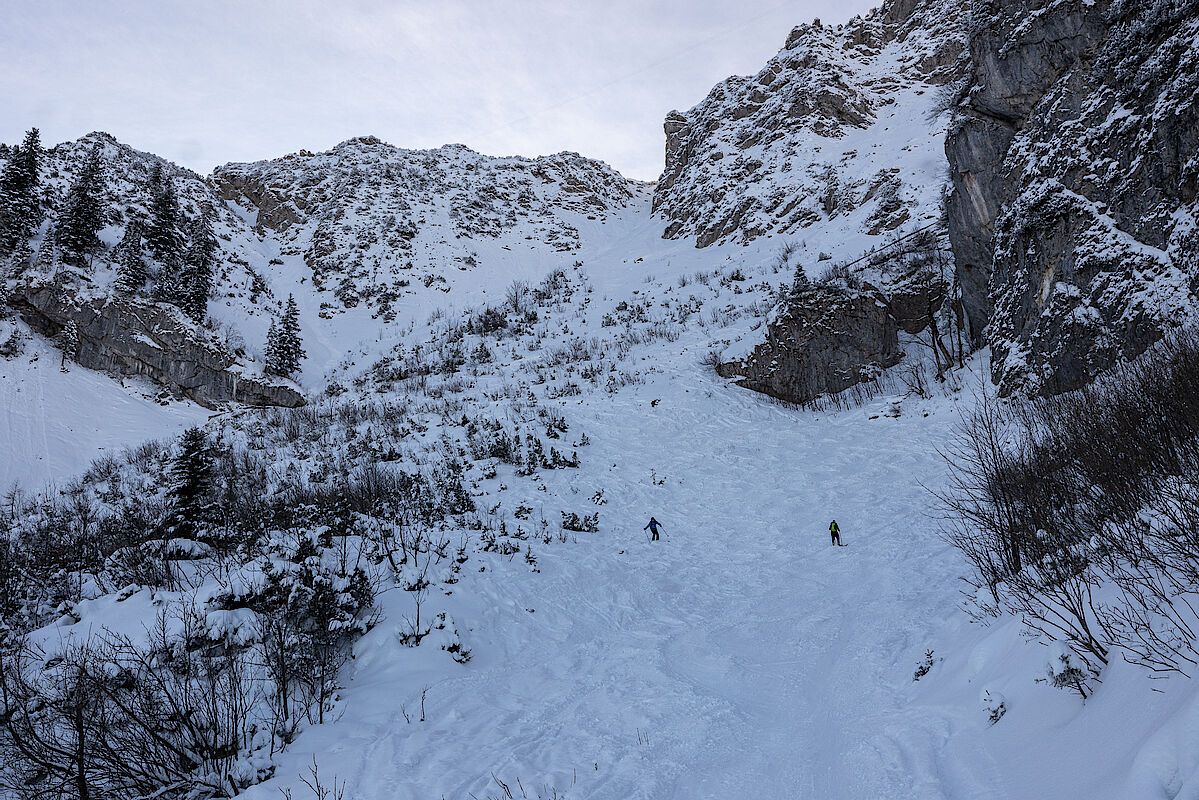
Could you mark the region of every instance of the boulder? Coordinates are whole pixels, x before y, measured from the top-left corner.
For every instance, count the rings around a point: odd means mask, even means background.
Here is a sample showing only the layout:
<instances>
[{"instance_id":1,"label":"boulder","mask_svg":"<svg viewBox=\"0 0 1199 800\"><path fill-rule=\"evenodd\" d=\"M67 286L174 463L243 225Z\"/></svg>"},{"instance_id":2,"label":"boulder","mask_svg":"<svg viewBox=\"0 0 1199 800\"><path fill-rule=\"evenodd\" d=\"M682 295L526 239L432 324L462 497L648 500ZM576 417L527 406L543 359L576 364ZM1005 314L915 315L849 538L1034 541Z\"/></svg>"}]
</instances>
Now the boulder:
<instances>
[{"instance_id":1,"label":"boulder","mask_svg":"<svg viewBox=\"0 0 1199 800\"><path fill-rule=\"evenodd\" d=\"M897 324L885 305L871 292L831 286L816 286L795 292L768 324L766 340L743 359L720 364L716 369L723 377L738 378L737 384L790 402L809 403L821 394L838 392L876 376L880 371L897 364L902 355L899 349Z\"/></svg>"}]
</instances>

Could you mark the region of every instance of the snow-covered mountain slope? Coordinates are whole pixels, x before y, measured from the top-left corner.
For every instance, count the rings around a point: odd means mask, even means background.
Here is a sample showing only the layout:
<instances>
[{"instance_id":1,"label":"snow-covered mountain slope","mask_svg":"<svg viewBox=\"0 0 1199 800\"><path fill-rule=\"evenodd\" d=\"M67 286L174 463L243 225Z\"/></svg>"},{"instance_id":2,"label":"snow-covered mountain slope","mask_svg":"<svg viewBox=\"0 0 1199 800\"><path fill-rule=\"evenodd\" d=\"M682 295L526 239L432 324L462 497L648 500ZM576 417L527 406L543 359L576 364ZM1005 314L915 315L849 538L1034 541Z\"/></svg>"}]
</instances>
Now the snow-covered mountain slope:
<instances>
[{"instance_id":1,"label":"snow-covered mountain slope","mask_svg":"<svg viewBox=\"0 0 1199 800\"><path fill-rule=\"evenodd\" d=\"M943 452L982 388L987 351L943 363L929 322L951 323L956 296L930 284L910 294L927 318L908 329L894 290L906 274L905 237L931 229L920 257L943 255L944 107L965 36L961 4L940 0L898 0L842 27L802 26L758 77L729 79L687 114L668 117L668 168L655 192L579 155L494 159L458 146L406 152L368 137L324 152L219 168L209 181L175 170L186 208L214 215L223 264L208 314L252 357L283 299L295 296L306 354L299 380L311 402L299 410L228 407L206 422L220 480L203 541L176 536L170 496L180 428L203 421L208 412L81 369L58 370L58 353L15 319L0 320L0 346L17 330L24 350L0 365L0 478L46 492L10 498L14 541L52 541L70 557L43 580L27 582L15 604L51 675L76 643L111 628L142 647L158 612L179 615L157 654L237 656L256 704L245 734L188 776L217 795L307 797L308 767L346 784L345 798L510 797L635 798L820 797L1173 798L1197 795L1196 688L1179 675L1157 682L1114 658L1087 701L1047 680L1061 645L1033 636L1014 619L962 614L962 558L940 538L931 494L950 478ZM765 371L798 340L782 337L802 275L832 266L820 290L853 297L889 335L882 356L901 367L878 378L864 400L821 398L806 410L731 386L714 369L755 350ZM303 616L272 651L270 581L293 579L283 607L317 587L345 601L352 563L368 570L375 606L332 621L340 661L294 693L270 674L272 655L300 648L317 624ZM135 213L152 158L97 135L55 152L47 174L59 196L83 147L103 147L116 206ZM113 277L103 258L80 290L104 295ZM824 344L848 352L852 330L835 318ZM650 542L642 527L652 514L665 524L665 539ZM847 547L832 548L825 537L835 517ZM110 246L121 237L120 218L103 235Z\"/></svg>"},{"instance_id":2,"label":"snow-covered mountain slope","mask_svg":"<svg viewBox=\"0 0 1199 800\"><path fill-rule=\"evenodd\" d=\"M525 488L501 474L505 509L528 505L534 520L570 507L600 513L600 530L561 547L537 548L539 574L531 575L521 558L468 571L442 601L474 655L468 665L452 664L443 652L406 649L396 640L412 602L399 592L384 597L387 621L359 642L337 722L306 731L281 761L277 779L248 791L248 798L266 800L286 786L299 793L314 757L327 784L336 775L359 799L505 796L499 781L534 798L725 798L737 796L851 798L1166 798L1199 764L1181 743L1197 709L1194 688L1181 679L1158 683L1121 664L1088 704L1043 682L1049 648L1021 638L1018 623L973 626L959 608L958 557L937 538L920 483L937 487L945 474L932 446L946 439L970 395L921 402L892 395L846 413L799 412L730 387L695 366L696 329L690 325L679 340L632 351L633 362L655 368L611 397L589 391L562 404L562 413L592 439L579 470L550 473ZM984 689L1004 698L1008 712L995 726L978 699ZM665 539L651 543L642 529L651 513L665 524ZM835 517L847 547L830 548L826 526ZM912 674L931 649L933 667L917 682Z\"/></svg>"},{"instance_id":3,"label":"snow-covered mountain slope","mask_svg":"<svg viewBox=\"0 0 1199 800\"><path fill-rule=\"evenodd\" d=\"M848 412L799 411L725 384L702 361L756 324L791 275L777 271L772 241L695 248L690 241L664 240L644 209L608 218L612 239L569 255L545 254L546 272L513 307L507 303L508 272L481 269L446 292L411 298L386 325L359 308L325 320L302 273L281 289L304 292L304 329L329 352L359 336L328 374L343 393L297 411L245 411L220 417L208 427L225 447L247 446L265 478L263 503L285 502L293 491L318 492L359 468L434 475L456 460L479 519L448 518L435 529L466 550L461 570L439 568L422 613L445 623L415 648L405 641L414 610L408 567L383 575L379 623L356 643L323 724L305 723L287 750L274 756L273 778L242 793L252 798L301 796L314 757L326 786L335 777L358 799L505 796L499 781L530 796L596 798L723 798L739 792L791 797L1162 797L1196 766L1180 737L1196 701L1187 681L1151 685L1139 671L1115 669L1088 704L1043 682L1046 647L1022 641L1018 623L976 627L959 611L959 558L937 537L926 491L947 477L936 448L973 403L969 391L921 399L891 392ZM254 626L215 570L194 593L148 590L69 603L39 640L54 649L107 625L136 636L157 603L198 602L212 639L254 646ZM578 458L578 466L527 471L493 454L490 420ZM155 497L162 486L150 471L121 483L97 471L98 493ZM599 515L594 533L564 530L562 512ZM1003 696L1007 714L995 726L978 696ZM651 513L665 524L665 540L650 543L641 529ZM825 537L832 517L842 526L846 548L830 548ZM507 327L484 326L482 313L492 297ZM911 677L931 649L933 666L918 682ZM544 437L555 416L568 428L558 439ZM283 280L293 256L283 255L273 280ZM463 664L444 648L456 645L471 651Z\"/></svg>"},{"instance_id":4,"label":"snow-covered mountain slope","mask_svg":"<svg viewBox=\"0 0 1199 800\"><path fill-rule=\"evenodd\" d=\"M104 373L69 364L66 371L61 369L62 353L34 335L20 335L12 344L21 350L0 363L0 494L18 485L29 491L72 480L105 453L116 452L150 438L171 437L187 426L206 423L211 412L193 403L162 398L160 388L145 380L131 379L125 387ZM14 321L0 319L0 340L6 341L18 330Z\"/></svg>"},{"instance_id":5,"label":"snow-covered mountain slope","mask_svg":"<svg viewBox=\"0 0 1199 800\"><path fill-rule=\"evenodd\" d=\"M634 349L633 362L655 365L611 397L586 390L561 410L590 440L580 469L545 474L543 492L514 485L494 498L510 508L522 501L551 519L565 503L600 513L600 532L539 554L540 575L530 576L520 560L466 576L445 603L455 621L476 620L462 635L475 655L466 669L398 645L393 624L383 624L359 643L340 722L305 735L280 768L280 781L253 789L250 798L266 798L295 780L315 753L324 774L348 780L347 797L384 798L503 796L491 773L515 789L518 778L532 795L605 798L846 797L975 797L996 765L980 744L988 725L974 705L930 708L921 703L911 670L929 646L940 650L939 629L956 596L952 559L920 514L926 501L917 481L937 481L942 468L923 442L940 437L956 418L952 401L929 405L930 417L907 405L900 419L880 415L891 399L844 416L797 413L745 394L698 366L693 352L706 336L690 323L678 341ZM651 513L665 524L664 540L651 543L642 529ZM834 516L845 531L846 548L830 548L826 528ZM938 764L950 736L963 752L950 769ZM389 622L407 612L408 597L387 597ZM416 720L425 687L425 722ZM642 290L662 298L661 283Z\"/></svg>"},{"instance_id":6,"label":"snow-covered mountain slope","mask_svg":"<svg viewBox=\"0 0 1199 800\"><path fill-rule=\"evenodd\" d=\"M655 190L654 211L664 220L666 237L694 237L701 247L723 239L743 241L770 234L804 238L811 228L834 224L857 241L860 253L885 232L927 224L937 217L941 189L945 184L944 119L938 120L938 89L954 76L965 43L961 3L938 0L893 0L874 12L834 28L816 23L795 28L781 51L755 76L733 77L716 86L703 101L685 113L674 111L666 117L666 166Z\"/></svg>"},{"instance_id":7,"label":"snow-covered mountain slope","mask_svg":"<svg viewBox=\"0 0 1199 800\"><path fill-rule=\"evenodd\" d=\"M426 151L402 150L369 136L346 141L324 154L304 153L252 164L232 164L216 169L211 181L225 199L246 210L259 230L272 232L282 244L283 255L300 255L317 288L330 291L325 301L330 312L364 302L393 319L392 306L416 284L444 287L447 272L477 270L501 250L527 255L529 251L568 254L580 249L580 223L605 220L610 214L630 206L647 193L647 186L625 179L604 164L568 152L534 159L485 157L459 144Z\"/></svg>"}]
</instances>

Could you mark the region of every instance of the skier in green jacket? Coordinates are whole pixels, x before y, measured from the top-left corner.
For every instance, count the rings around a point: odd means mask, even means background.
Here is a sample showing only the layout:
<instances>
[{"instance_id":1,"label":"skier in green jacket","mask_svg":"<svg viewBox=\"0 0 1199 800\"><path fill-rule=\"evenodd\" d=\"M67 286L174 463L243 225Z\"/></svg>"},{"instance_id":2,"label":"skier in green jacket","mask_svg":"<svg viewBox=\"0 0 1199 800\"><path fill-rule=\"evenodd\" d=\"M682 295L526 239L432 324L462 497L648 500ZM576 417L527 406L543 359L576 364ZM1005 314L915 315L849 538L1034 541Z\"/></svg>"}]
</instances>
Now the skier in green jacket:
<instances>
[{"instance_id":1,"label":"skier in green jacket","mask_svg":"<svg viewBox=\"0 0 1199 800\"><path fill-rule=\"evenodd\" d=\"M841 546L840 535L840 530L835 518L830 525L830 532L833 546Z\"/></svg>"}]
</instances>

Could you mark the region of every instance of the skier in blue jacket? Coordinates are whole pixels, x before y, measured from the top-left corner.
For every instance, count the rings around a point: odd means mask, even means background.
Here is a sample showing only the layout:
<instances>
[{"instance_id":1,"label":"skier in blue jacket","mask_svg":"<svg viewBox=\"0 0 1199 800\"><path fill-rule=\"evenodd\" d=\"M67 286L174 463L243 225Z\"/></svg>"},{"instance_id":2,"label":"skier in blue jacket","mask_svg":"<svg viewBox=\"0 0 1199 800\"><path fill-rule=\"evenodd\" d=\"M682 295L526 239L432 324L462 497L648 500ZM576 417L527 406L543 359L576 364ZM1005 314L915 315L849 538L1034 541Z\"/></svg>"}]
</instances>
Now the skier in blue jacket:
<instances>
[{"instance_id":1,"label":"skier in blue jacket","mask_svg":"<svg viewBox=\"0 0 1199 800\"><path fill-rule=\"evenodd\" d=\"M659 530L661 523L652 516L650 520L643 530L650 530L652 535L650 540L659 540Z\"/></svg>"}]
</instances>

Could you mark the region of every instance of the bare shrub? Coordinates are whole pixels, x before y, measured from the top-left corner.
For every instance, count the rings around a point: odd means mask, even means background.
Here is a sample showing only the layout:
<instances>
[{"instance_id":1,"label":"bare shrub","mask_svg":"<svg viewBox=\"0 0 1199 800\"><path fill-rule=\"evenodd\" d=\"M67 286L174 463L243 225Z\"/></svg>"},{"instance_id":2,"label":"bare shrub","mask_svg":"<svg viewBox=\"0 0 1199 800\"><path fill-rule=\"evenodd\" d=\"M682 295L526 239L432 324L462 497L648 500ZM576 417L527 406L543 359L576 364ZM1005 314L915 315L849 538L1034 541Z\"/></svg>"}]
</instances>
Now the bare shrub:
<instances>
[{"instance_id":1,"label":"bare shrub","mask_svg":"<svg viewBox=\"0 0 1199 800\"><path fill-rule=\"evenodd\" d=\"M989 593L990 614L1004 609L1020 615L1030 627L1051 639L1065 640L1095 674L1117 647L1123 657L1154 671L1190 674L1199 662L1199 615L1199 485L1194 477L1199 471L1199 333L1188 331L1169 337L1137 361L1117 369L1083 389L1050 399L1003 404L987 394L944 452L950 471L949 487L937 495L944 518L943 535L965 555L972 568L971 583Z\"/></svg>"}]
</instances>

